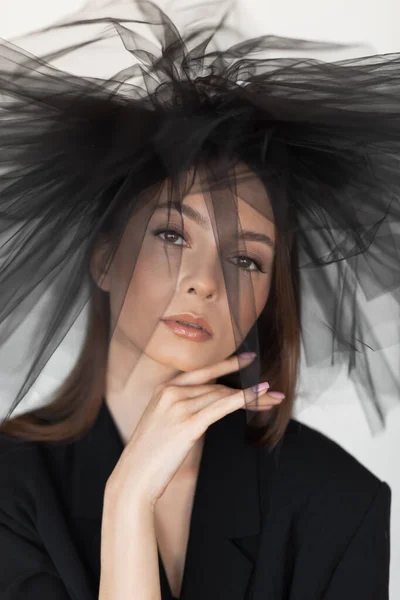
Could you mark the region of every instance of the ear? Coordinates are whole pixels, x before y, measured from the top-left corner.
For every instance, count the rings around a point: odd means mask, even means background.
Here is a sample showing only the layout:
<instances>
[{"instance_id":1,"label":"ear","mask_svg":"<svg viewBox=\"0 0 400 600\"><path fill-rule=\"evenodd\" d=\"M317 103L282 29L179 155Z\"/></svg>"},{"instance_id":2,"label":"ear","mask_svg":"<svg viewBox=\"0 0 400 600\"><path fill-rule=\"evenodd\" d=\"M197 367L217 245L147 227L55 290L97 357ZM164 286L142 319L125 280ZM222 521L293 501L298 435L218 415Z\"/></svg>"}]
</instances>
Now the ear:
<instances>
[{"instance_id":1,"label":"ear","mask_svg":"<svg viewBox=\"0 0 400 600\"><path fill-rule=\"evenodd\" d=\"M109 256L109 248L107 243L104 238L100 238L97 242L90 258L90 272L94 281L99 288L106 292L110 291L110 277L109 268L107 268L107 260Z\"/></svg>"}]
</instances>

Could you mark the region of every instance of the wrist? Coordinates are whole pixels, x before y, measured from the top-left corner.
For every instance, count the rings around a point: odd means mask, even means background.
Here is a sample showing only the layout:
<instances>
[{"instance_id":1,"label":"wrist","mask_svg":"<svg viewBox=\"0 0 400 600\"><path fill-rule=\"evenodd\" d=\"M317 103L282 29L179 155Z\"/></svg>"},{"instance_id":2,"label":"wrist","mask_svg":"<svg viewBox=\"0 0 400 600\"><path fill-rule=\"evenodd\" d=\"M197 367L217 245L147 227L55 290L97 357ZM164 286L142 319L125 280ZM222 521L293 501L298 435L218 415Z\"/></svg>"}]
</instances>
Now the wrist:
<instances>
[{"instance_id":1,"label":"wrist","mask_svg":"<svg viewBox=\"0 0 400 600\"><path fill-rule=\"evenodd\" d=\"M132 517L136 514L140 516L149 515L154 515L155 503L148 499L146 495L137 490L133 492L124 490L119 487L114 486L107 483L107 485L104 493L103 506L103 512L110 516L129 515Z\"/></svg>"}]
</instances>

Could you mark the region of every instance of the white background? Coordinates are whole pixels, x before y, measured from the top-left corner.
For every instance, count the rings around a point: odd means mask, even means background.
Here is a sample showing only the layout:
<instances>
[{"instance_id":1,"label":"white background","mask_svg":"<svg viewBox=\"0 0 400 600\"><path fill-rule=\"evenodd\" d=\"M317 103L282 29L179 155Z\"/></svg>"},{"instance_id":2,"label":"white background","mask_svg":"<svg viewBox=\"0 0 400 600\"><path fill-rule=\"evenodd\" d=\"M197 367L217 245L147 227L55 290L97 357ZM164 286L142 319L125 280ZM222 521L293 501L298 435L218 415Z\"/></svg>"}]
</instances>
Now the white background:
<instances>
[{"instance_id":1,"label":"white background","mask_svg":"<svg viewBox=\"0 0 400 600\"><path fill-rule=\"evenodd\" d=\"M351 51L347 50L324 56L328 59L366 54L394 52L400 51L400 2L396 0L382 0L375 2L368 0L337 0L333 3L319 0L278 0L238 0L235 21L248 36L270 34L340 42L359 42L359 48ZM391 600L398 600L400 596L400 473L398 467L400 451L400 406L390 413L385 432L371 436L365 417L358 404L353 388L344 380L338 380L334 387L328 390L317 406L297 407L296 417L303 422L321 431L339 443L375 474L390 485L392 492L391 546ZM83 3L77 0L0 0L0 37L8 39L48 24L81 7ZM60 376L63 369L59 355L59 364L52 364L52 375L48 375L48 380L54 379L54 373ZM193 4L193 0L186 0L186 8ZM164 8L167 3L163 0L159 5Z\"/></svg>"}]
</instances>

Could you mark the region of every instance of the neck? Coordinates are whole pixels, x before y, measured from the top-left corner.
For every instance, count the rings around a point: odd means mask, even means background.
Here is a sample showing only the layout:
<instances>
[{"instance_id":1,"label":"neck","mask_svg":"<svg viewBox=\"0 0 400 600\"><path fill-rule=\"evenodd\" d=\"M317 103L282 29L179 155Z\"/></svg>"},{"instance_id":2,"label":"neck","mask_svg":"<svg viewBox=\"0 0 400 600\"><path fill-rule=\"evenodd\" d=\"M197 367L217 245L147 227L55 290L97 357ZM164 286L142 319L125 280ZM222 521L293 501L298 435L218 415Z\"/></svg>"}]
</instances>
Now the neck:
<instances>
[{"instance_id":1,"label":"neck","mask_svg":"<svg viewBox=\"0 0 400 600\"><path fill-rule=\"evenodd\" d=\"M128 443L142 415L153 396L157 386L166 383L181 372L168 366L156 362L145 354L123 344L114 336L109 347L106 383L105 400L109 409L124 445ZM200 461L204 440L204 435L196 442L175 477L188 476L197 471Z\"/></svg>"}]
</instances>

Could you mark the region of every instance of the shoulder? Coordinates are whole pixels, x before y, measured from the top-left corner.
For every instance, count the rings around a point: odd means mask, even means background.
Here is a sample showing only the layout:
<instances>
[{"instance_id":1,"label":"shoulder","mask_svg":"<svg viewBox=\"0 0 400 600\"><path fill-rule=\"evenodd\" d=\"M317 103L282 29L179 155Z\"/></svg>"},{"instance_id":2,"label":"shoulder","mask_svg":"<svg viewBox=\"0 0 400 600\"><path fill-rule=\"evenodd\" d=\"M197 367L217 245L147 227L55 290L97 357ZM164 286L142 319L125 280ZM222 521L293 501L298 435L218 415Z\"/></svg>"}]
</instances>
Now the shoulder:
<instances>
[{"instance_id":1,"label":"shoulder","mask_svg":"<svg viewBox=\"0 0 400 600\"><path fill-rule=\"evenodd\" d=\"M1 488L0 501L0 518L17 518L20 522L29 520L29 516L35 513L42 490L44 494L48 484L46 471L38 447L38 443L17 438L0 432L0 484Z\"/></svg>"},{"instance_id":2,"label":"shoulder","mask_svg":"<svg viewBox=\"0 0 400 600\"><path fill-rule=\"evenodd\" d=\"M0 437L0 527L4 526L19 536L38 544L43 536L56 529L62 518L62 514L58 488L52 472L49 468L48 454L54 455L56 446L49 442L41 442L25 440L1 432Z\"/></svg>"},{"instance_id":3,"label":"shoulder","mask_svg":"<svg viewBox=\"0 0 400 600\"><path fill-rule=\"evenodd\" d=\"M331 519L334 525L340 520L350 527L361 520L374 504L382 506L382 512L387 516L390 506L391 490L387 483L382 481L340 445L322 433L292 418L289 423L284 435L277 447L270 454L268 472L274 481L273 487L275 492L282 502L289 502L297 514L308 515L322 524Z\"/></svg>"},{"instance_id":4,"label":"shoulder","mask_svg":"<svg viewBox=\"0 0 400 600\"><path fill-rule=\"evenodd\" d=\"M4 477L6 473L15 472L14 467L18 465L22 466L35 460L37 456L37 444L34 442L15 437L1 431L0 436L0 477Z\"/></svg>"},{"instance_id":5,"label":"shoulder","mask_svg":"<svg viewBox=\"0 0 400 600\"><path fill-rule=\"evenodd\" d=\"M349 484L355 481L360 485L367 487L374 487L381 481L357 459L335 441L319 431L294 419L291 419L284 435L276 450L275 457L277 462L281 461L290 464L304 477L329 482L333 484Z\"/></svg>"},{"instance_id":6,"label":"shoulder","mask_svg":"<svg viewBox=\"0 0 400 600\"><path fill-rule=\"evenodd\" d=\"M26 440L1 432L0 435L0 474L2 475L11 470L12 466L17 465L15 464L34 461L37 456L37 443L32 441Z\"/></svg>"}]
</instances>

